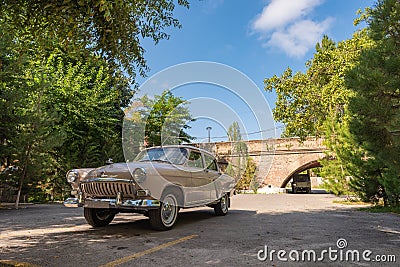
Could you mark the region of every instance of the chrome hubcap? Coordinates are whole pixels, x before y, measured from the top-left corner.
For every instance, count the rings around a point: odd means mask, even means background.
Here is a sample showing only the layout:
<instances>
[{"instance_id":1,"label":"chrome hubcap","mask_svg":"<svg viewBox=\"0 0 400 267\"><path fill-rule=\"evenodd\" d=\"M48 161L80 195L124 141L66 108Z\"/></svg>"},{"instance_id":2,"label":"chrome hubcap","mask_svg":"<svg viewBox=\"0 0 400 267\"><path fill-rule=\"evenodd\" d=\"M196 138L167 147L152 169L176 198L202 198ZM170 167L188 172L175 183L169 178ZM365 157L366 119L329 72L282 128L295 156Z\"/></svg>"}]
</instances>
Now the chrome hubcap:
<instances>
[{"instance_id":1,"label":"chrome hubcap","mask_svg":"<svg viewBox=\"0 0 400 267\"><path fill-rule=\"evenodd\" d=\"M228 211L227 210L228 205L227 204L227 197L225 194L221 199L221 207L224 212Z\"/></svg>"},{"instance_id":2,"label":"chrome hubcap","mask_svg":"<svg viewBox=\"0 0 400 267\"><path fill-rule=\"evenodd\" d=\"M172 224L174 222L176 214L176 200L174 196L172 195L167 195L165 198L161 208L161 218L164 224L164 225L168 226Z\"/></svg>"}]
</instances>

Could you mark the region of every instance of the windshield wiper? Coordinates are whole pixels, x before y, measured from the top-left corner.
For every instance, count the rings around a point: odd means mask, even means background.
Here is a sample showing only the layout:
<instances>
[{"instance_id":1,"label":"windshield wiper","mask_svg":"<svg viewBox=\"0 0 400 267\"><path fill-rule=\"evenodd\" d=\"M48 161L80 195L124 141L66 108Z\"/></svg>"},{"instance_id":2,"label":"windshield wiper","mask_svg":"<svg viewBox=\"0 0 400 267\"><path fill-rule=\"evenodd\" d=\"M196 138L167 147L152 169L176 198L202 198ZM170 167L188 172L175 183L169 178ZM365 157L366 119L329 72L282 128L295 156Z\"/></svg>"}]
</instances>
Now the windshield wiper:
<instances>
[{"instance_id":1,"label":"windshield wiper","mask_svg":"<svg viewBox=\"0 0 400 267\"><path fill-rule=\"evenodd\" d=\"M153 159L152 161L162 162L169 163L171 164L172 163L167 160L157 159Z\"/></svg>"},{"instance_id":2,"label":"windshield wiper","mask_svg":"<svg viewBox=\"0 0 400 267\"><path fill-rule=\"evenodd\" d=\"M149 160L151 159L147 159L145 160L140 160L140 162L148 161L163 162L171 164L171 162L167 161L169 160L155 159L153 159Z\"/></svg>"}]
</instances>

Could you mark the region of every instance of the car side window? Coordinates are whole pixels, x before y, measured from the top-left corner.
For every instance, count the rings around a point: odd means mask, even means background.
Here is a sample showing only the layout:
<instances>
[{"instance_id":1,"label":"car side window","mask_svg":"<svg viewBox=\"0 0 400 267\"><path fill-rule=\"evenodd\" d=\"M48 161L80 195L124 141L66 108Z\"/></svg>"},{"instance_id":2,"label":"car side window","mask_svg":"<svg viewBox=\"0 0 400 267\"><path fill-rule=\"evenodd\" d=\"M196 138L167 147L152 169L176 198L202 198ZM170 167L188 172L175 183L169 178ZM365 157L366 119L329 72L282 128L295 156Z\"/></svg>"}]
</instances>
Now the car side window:
<instances>
[{"instance_id":1,"label":"car side window","mask_svg":"<svg viewBox=\"0 0 400 267\"><path fill-rule=\"evenodd\" d=\"M204 156L206 165L206 169L212 170L214 171L218 171L218 168L216 162L213 157L210 156L205 154Z\"/></svg>"},{"instance_id":2,"label":"car side window","mask_svg":"<svg viewBox=\"0 0 400 267\"><path fill-rule=\"evenodd\" d=\"M202 156L201 158L201 153L200 153L196 151L191 151L187 162L187 166L191 167L204 168L203 165Z\"/></svg>"}]
</instances>

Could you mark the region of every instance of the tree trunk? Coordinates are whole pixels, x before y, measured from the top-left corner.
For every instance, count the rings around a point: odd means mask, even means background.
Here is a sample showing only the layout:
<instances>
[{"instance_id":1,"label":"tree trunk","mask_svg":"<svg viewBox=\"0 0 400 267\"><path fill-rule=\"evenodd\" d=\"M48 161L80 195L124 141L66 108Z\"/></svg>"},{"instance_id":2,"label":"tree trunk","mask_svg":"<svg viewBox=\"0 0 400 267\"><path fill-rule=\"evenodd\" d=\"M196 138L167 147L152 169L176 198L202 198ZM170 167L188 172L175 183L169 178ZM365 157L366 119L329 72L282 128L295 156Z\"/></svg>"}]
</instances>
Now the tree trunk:
<instances>
[{"instance_id":1,"label":"tree trunk","mask_svg":"<svg viewBox=\"0 0 400 267\"><path fill-rule=\"evenodd\" d=\"M21 195L22 187L24 179L24 178L22 175L21 178L19 182L18 191L16 200L15 205L15 209L18 209L19 207L19 200Z\"/></svg>"},{"instance_id":2,"label":"tree trunk","mask_svg":"<svg viewBox=\"0 0 400 267\"><path fill-rule=\"evenodd\" d=\"M27 167L31 150L31 146L32 145L28 144L27 151L26 150L26 155L23 167L23 172L21 176L21 178L19 182L17 197L15 204L15 209L18 209L19 207L19 202L23 186L23 183L26 177L27 171Z\"/></svg>"}]
</instances>

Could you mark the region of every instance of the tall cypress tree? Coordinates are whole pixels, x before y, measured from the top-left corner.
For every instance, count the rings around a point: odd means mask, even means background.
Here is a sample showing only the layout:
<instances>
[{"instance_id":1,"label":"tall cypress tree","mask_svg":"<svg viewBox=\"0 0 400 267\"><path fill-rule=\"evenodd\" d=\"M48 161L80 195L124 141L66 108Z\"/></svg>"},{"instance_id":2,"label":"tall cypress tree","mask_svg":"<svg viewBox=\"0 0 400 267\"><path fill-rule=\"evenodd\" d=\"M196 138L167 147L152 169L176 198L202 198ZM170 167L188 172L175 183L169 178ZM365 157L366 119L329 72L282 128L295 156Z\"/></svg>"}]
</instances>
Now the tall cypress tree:
<instances>
[{"instance_id":1,"label":"tall cypress tree","mask_svg":"<svg viewBox=\"0 0 400 267\"><path fill-rule=\"evenodd\" d=\"M350 130L357 142L367 151L367 155L364 159L364 163L373 161L375 166L375 177L382 186L383 193L387 204L394 206L399 205L400 189L400 29L399 25L400 17L400 2L396 0L379 0L367 19L370 37L376 42L375 46L363 52L357 65L348 73L346 81L349 88L353 90L356 95L351 99L349 108L352 115L350 123Z\"/></svg>"}]
</instances>

